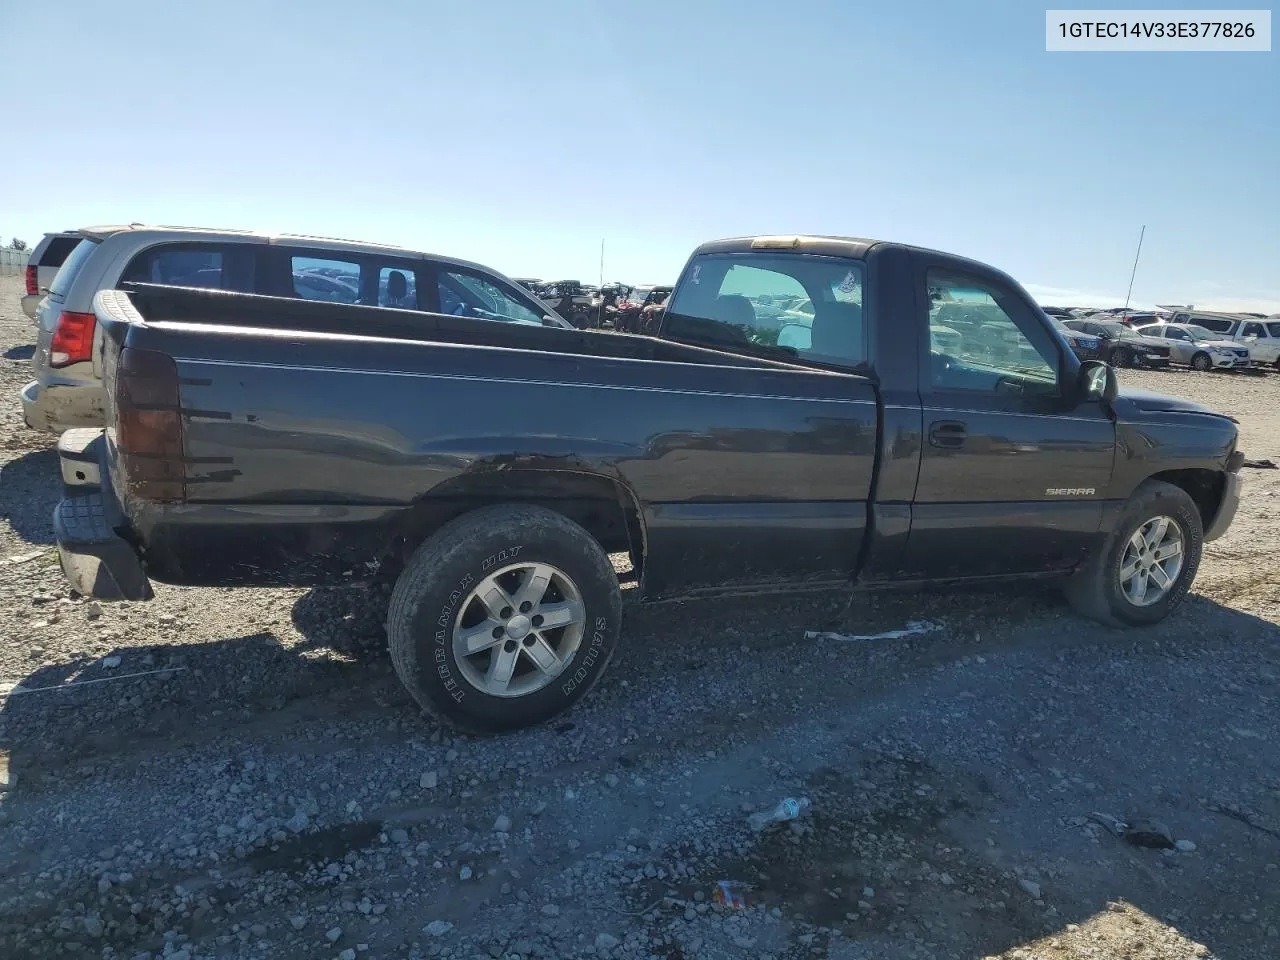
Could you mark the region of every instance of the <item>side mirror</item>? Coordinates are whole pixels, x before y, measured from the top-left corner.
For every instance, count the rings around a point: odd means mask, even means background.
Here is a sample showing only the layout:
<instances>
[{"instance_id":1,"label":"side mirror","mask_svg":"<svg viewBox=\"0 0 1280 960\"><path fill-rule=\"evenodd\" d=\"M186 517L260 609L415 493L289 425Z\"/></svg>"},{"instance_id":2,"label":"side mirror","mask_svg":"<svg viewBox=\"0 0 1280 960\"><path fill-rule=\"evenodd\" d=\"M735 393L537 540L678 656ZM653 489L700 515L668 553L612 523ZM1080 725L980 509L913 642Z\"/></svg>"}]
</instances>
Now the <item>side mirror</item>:
<instances>
[{"instance_id":1,"label":"side mirror","mask_svg":"<svg viewBox=\"0 0 1280 960\"><path fill-rule=\"evenodd\" d=\"M1077 394L1081 401L1105 401L1109 403L1115 400L1118 394L1119 385L1114 369L1104 362L1093 360L1082 361L1080 369Z\"/></svg>"}]
</instances>

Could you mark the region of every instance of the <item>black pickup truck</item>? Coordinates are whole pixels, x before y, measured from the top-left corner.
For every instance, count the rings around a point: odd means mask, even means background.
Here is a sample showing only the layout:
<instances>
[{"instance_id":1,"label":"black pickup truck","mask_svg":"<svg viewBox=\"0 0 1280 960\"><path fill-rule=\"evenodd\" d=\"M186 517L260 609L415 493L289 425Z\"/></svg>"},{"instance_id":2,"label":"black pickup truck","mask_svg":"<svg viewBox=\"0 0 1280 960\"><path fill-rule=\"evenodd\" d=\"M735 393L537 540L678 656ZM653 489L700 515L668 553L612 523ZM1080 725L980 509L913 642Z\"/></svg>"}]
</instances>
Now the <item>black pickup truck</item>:
<instances>
[{"instance_id":1,"label":"black pickup truck","mask_svg":"<svg viewBox=\"0 0 1280 960\"><path fill-rule=\"evenodd\" d=\"M1111 367L1077 359L1033 300L1007 275L974 261L901 244L821 237L760 237L711 242L695 251L675 287L656 337L545 328L497 329L492 322L406 311L138 285L96 298L109 400L106 434L72 432L59 443L67 491L54 517L63 568L78 592L104 599L148 599L151 580L182 585L319 585L394 578L387 624L395 670L422 707L464 730L495 731L543 721L565 710L599 678L618 645L623 593L610 554L629 554L641 598L658 600L716 593L840 589L1022 577L1058 577L1081 614L1119 626L1157 623L1187 594L1206 542L1225 531L1238 506L1240 454L1234 421L1189 401L1119 389Z\"/></svg>"}]
</instances>

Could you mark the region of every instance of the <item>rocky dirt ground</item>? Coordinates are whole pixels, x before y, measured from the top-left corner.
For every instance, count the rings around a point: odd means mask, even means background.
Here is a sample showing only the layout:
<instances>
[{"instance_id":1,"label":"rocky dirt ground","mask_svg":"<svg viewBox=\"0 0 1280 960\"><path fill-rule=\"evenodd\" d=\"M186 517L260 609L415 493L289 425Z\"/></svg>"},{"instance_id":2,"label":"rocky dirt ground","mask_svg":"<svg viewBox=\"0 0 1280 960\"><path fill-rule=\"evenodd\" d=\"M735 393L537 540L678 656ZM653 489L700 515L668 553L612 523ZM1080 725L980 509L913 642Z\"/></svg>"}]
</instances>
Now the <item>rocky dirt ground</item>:
<instances>
[{"instance_id":1,"label":"rocky dirt ground","mask_svg":"<svg viewBox=\"0 0 1280 960\"><path fill-rule=\"evenodd\" d=\"M1209 546L1192 597L1160 628L1120 633L1075 619L1048 588L861 598L844 614L840 598L709 603L628 609L620 658L588 701L558 725L496 739L457 738L421 717L390 672L378 598L349 592L159 588L152 603L99 606L70 595L55 560L50 514L59 492L53 440L23 427L16 392L28 378L33 328L19 310L17 279L0 279L0 692L0 957L138 958L655 958L659 960L975 958L1268 958L1280 955L1280 589L1274 540L1280 528L1280 472L1250 471L1242 510L1228 536ZM1202 400L1239 418L1248 455L1280 459L1280 376L1125 372L1124 380ZM1128 845L1090 815L1162 820L1182 844L1170 852ZM805 640L807 628L876 632L926 618L945 629L900 641ZM788 795L812 800L804 820L753 835L746 817ZM750 906L732 910L713 902L718 880L743 883Z\"/></svg>"}]
</instances>

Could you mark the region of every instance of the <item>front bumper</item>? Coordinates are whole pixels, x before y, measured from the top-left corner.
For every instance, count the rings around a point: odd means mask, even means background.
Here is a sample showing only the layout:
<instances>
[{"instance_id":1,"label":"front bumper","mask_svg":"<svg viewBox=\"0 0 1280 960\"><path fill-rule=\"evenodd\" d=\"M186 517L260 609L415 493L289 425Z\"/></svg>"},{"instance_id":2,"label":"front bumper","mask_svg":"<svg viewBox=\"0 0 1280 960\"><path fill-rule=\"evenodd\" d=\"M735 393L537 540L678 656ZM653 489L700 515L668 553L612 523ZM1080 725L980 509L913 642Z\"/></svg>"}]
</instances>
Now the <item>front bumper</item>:
<instances>
[{"instance_id":1,"label":"front bumper","mask_svg":"<svg viewBox=\"0 0 1280 960\"><path fill-rule=\"evenodd\" d=\"M1236 355L1211 354L1210 356L1215 368L1224 369L1245 369L1251 367L1251 361L1249 357L1243 357Z\"/></svg>"},{"instance_id":2,"label":"front bumper","mask_svg":"<svg viewBox=\"0 0 1280 960\"><path fill-rule=\"evenodd\" d=\"M1219 538L1227 531L1237 511L1239 505L1242 482L1240 474L1236 472L1228 472L1225 477L1225 483L1222 500L1215 515L1204 531L1204 540L1208 542Z\"/></svg>"},{"instance_id":3,"label":"front bumper","mask_svg":"<svg viewBox=\"0 0 1280 960\"><path fill-rule=\"evenodd\" d=\"M64 481L70 478L64 489L64 496L54 510L54 527L62 570L73 588L81 595L99 600L150 600L153 593L143 565L134 548L120 533L127 525L109 482L95 485L92 477L105 475L101 462L105 446L100 430L94 438L75 430L58 443ZM86 470L87 459L97 457L97 474Z\"/></svg>"},{"instance_id":4,"label":"front bumper","mask_svg":"<svg viewBox=\"0 0 1280 960\"><path fill-rule=\"evenodd\" d=\"M29 428L58 435L68 429L86 427L101 427L105 422L104 392L100 381L89 385L51 383L43 386L37 381L30 381L20 392L24 420Z\"/></svg>"}]
</instances>

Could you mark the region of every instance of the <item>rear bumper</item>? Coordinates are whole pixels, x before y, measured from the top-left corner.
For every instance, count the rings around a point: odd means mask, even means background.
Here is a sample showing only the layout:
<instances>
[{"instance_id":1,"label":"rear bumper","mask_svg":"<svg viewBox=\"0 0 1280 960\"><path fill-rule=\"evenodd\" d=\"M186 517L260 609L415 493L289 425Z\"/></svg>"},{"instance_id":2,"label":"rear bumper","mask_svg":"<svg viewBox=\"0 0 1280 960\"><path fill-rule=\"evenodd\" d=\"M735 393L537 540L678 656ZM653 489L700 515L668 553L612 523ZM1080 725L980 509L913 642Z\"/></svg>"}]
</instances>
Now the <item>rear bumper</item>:
<instances>
[{"instance_id":1,"label":"rear bumper","mask_svg":"<svg viewBox=\"0 0 1280 960\"><path fill-rule=\"evenodd\" d=\"M1242 481L1239 473L1228 472L1226 476L1222 500L1215 515L1206 528L1204 534L1204 540L1208 542L1219 538L1225 533L1233 520L1239 505Z\"/></svg>"},{"instance_id":2,"label":"rear bumper","mask_svg":"<svg viewBox=\"0 0 1280 960\"><path fill-rule=\"evenodd\" d=\"M22 296L21 303L23 312L30 320L35 321L37 317L37 309L40 302L44 297L44 294L39 294L31 295L30 294Z\"/></svg>"},{"instance_id":3,"label":"rear bumper","mask_svg":"<svg viewBox=\"0 0 1280 960\"><path fill-rule=\"evenodd\" d=\"M143 565L135 549L118 531L127 526L109 483L93 483L94 479L101 477L101 460L104 449L102 431L77 431L65 433L58 443L65 487L64 496L54 510L54 527L62 570L73 588L84 596L107 601L152 599L153 593Z\"/></svg>"},{"instance_id":4,"label":"rear bumper","mask_svg":"<svg viewBox=\"0 0 1280 960\"><path fill-rule=\"evenodd\" d=\"M100 381L89 385L52 383L42 386L39 381L30 381L20 392L24 420L30 428L58 435L68 429L86 427L101 427L105 422L104 393Z\"/></svg>"}]
</instances>

